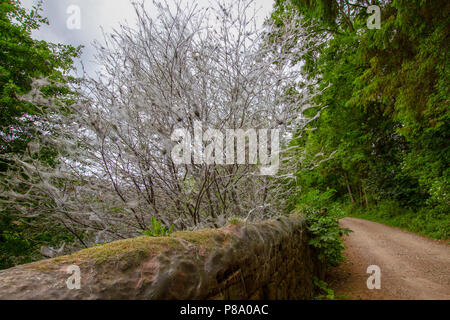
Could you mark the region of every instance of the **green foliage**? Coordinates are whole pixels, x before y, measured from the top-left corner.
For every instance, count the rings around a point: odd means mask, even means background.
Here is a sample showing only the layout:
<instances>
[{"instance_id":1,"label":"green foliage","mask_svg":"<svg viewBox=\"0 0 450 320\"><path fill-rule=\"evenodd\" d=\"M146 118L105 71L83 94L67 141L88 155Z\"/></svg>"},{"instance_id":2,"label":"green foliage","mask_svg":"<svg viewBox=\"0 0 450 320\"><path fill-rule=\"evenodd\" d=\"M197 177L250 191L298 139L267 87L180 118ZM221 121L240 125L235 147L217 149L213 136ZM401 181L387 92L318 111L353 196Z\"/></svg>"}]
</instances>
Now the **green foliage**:
<instances>
[{"instance_id":1,"label":"green foliage","mask_svg":"<svg viewBox=\"0 0 450 320\"><path fill-rule=\"evenodd\" d=\"M151 224L150 228L142 231L142 234L147 236L154 237L161 237L168 236L173 233L174 225L173 225L169 228L163 225L161 221L157 221L154 217L152 217Z\"/></svg>"},{"instance_id":2,"label":"green foliage","mask_svg":"<svg viewBox=\"0 0 450 320\"><path fill-rule=\"evenodd\" d=\"M40 250L42 245L59 247L62 242L71 243L74 241L74 236L69 233L65 228L57 225L50 225L42 223L39 219L25 219L15 220L10 216L3 213L0 216L0 270L9 268L19 264L23 264L33 262L41 259Z\"/></svg>"},{"instance_id":3,"label":"green foliage","mask_svg":"<svg viewBox=\"0 0 450 320\"><path fill-rule=\"evenodd\" d=\"M308 190L308 192L303 193L299 195L300 197L297 207L300 211L307 210L319 211L322 210L326 212L332 203L333 195L335 194L335 190L329 189L325 192L321 193L318 189L314 190Z\"/></svg>"},{"instance_id":4,"label":"green foliage","mask_svg":"<svg viewBox=\"0 0 450 320\"><path fill-rule=\"evenodd\" d=\"M40 15L40 4L28 12L20 6L20 2L15 0L2 0L0 6L0 128L5 135L0 135L0 152L23 152L31 136L37 133L24 132L17 127L21 123L17 120L24 115L39 115L38 108L28 103L20 101L19 96L28 92L33 78L46 77L58 83L64 83L74 79L67 76L73 65L73 59L79 56L81 48L35 40L31 38L31 32L36 29L42 24L48 24L47 20ZM46 94L61 97L68 93L67 89L56 86L50 86L44 89ZM15 133L16 138L12 141L5 139L11 132ZM0 172L6 169L6 163L0 163Z\"/></svg>"},{"instance_id":5,"label":"green foliage","mask_svg":"<svg viewBox=\"0 0 450 320\"><path fill-rule=\"evenodd\" d=\"M345 248L342 240L342 236L352 232L348 229L340 228L338 220L336 216L318 212L316 211L309 211L306 219L308 226L308 230L312 236L309 242L309 244L318 250L318 258L329 267L337 266L340 262L344 261L344 257L342 253Z\"/></svg>"},{"instance_id":6,"label":"green foliage","mask_svg":"<svg viewBox=\"0 0 450 320\"><path fill-rule=\"evenodd\" d=\"M350 205L347 209L350 216L366 219L372 221L381 223L413 232L439 240L446 240L450 239L450 215L443 213L437 212L428 208L422 208L417 211L403 207L394 201L382 201L376 206L372 206L368 208L352 208Z\"/></svg>"},{"instance_id":7,"label":"green foliage","mask_svg":"<svg viewBox=\"0 0 450 320\"><path fill-rule=\"evenodd\" d=\"M319 294L313 298L315 299L313 300L336 300L335 294L333 289L330 288L328 284L324 281L320 280L316 277L313 277L313 282L316 288L319 292Z\"/></svg>"},{"instance_id":8,"label":"green foliage","mask_svg":"<svg viewBox=\"0 0 450 320\"><path fill-rule=\"evenodd\" d=\"M344 261L343 251L345 247L341 237L351 232L351 230L339 227L339 220L345 216L345 212L340 203L334 200L335 190L329 189L323 193L313 189L299 194L296 210L300 212L304 212L306 215L307 228L312 237L308 243L317 250L318 258L329 267L337 266L340 262Z\"/></svg>"},{"instance_id":9,"label":"green foliage","mask_svg":"<svg viewBox=\"0 0 450 320\"><path fill-rule=\"evenodd\" d=\"M450 208L450 185L449 172L450 146L448 47L450 2L442 0L436 1L408 0L375 1L381 8L381 30L367 30L366 23L368 18L366 1L336 1L278 0L272 18L280 26L282 17L291 17L302 23L309 33L309 41L297 44L306 52L299 59L304 62L304 77L317 80L319 88L324 91L314 100L317 108L327 107L310 127L315 129L294 138L292 144L305 150L308 155L335 153L333 158L312 171L304 170L295 173L297 183L291 187L299 189L298 197L290 199L291 210L297 206L316 209L329 206L333 202L351 204L352 210L373 212L386 222L435 237L446 238ZM327 203L326 196L333 189L331 201ZM384 218L393 211L399 211L398 215Z\"/></svg>"},{"instance_id":10,"label":"green foliage","mask_svg":"<svg viewBox=\"0 0 450 320\"><path fill-rule=\"evenodd\" d=\"M8 161L2 156L6 154L22 154L26 152L28 143L33 139L39 137L39 130L34 130L34 122L40 120L42 109L37 106L21 101L20 96L29 92L33 79L44 77L49 79L53 84L42 89L44 95L55 98L63 102L68 102L73 93L64 86L70 82L75 81L69 74L73 67L73 61L81 54L81 47L75 48L71 46L35 40L31 36L32 31L38 29L41 24L48 24L48 20L40 15L41 7L40 1L31 11L24 10L18 0L0 0L0 7L0 179L3 179L3 173L13 169ZM19 218L16 211L7 205L0 205L0 269L37 260L41 258L39 251L42 245L58 246L62 241L73 242L73 236L62 226L58 225L56 221L49 222L39 218ZM39 160L53 166L56 152L50 145L39 150ZM17 185L17 192L24 192L23 186ZM28 121L24 129L24 121Z\"/></svg>"}]
</instances>

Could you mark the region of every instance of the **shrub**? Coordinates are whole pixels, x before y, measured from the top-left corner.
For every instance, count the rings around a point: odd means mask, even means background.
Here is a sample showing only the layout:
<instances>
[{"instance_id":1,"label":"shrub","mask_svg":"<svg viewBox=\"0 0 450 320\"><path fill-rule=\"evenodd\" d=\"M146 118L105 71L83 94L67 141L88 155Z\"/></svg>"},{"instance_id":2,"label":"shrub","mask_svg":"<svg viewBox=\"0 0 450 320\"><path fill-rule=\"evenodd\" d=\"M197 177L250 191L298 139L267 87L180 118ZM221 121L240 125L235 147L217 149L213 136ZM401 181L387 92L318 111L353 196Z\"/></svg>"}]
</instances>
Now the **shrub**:
<instances>
[{"instance_id":1,"label":"shrub","mask_svg":"<svg viewBox=\"0 0 450 320\"><path fill-rule=\"evenodd\" d=\"M331 214L324 212L311 211L307 213L306 219L308 227L308 230L312 236L309 242L309 244L318 250L318 258L329 267L337 266L340 262L344 261L344 257L342 253L345 248L342 240L342 236L350 233L352 231L344 228L340 228L337 215Z\"/></svg>"},{"instance_id":2,"label":"shrub","mask_svg":"<svg viewBox=\"0 0 450 320\"><path fill-rule=\"evenodd\" d=\"M173 225L169 228L165 227L167 226L162 225L161 221L157 221L153 216L151 222L151 226L148 230L143 230L142 233L147 236L154 237L159 237L168 236L173 233L174 225Z\"/></svg>"}]
</instances>

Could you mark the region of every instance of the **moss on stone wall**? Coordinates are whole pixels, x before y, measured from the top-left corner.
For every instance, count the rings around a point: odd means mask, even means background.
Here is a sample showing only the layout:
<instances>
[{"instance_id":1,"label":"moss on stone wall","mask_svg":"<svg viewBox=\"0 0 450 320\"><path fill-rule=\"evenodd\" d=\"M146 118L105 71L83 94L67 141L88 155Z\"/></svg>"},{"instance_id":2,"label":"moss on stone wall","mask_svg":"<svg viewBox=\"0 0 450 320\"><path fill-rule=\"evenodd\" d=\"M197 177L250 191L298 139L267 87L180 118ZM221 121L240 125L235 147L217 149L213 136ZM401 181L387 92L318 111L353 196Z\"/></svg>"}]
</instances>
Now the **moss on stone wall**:
<instances>
[{"instance_id":1,"label":"moss on stone wall","mask_svg":"<svg viewBox=\"0 0 450 320\"><path fill-rule=\"evenodd\" d=\"M157 238L144 236L115 242L77 252L71 255L0 271L0 298L18 299L195 299L308 299L314 291L313 278L322 276L323 269L308 241L304 218L300 215L296 214L289 217L255 223L231 224L221 229L209 229L192 232L177 232L168 237ZM69 276L66 272L68 265L78 265L81 270L81 290L68 290L65 282Z\"/></svg>"},{"instance_id":2,"label":"moss on stone wall","mask_svg":"<svg viewBox=\"0 0 450 320\"><path fill-rule=\"evenodd\" d=\"M152 255L156 255L164 251L173 250L181 250L183 247L178 240L168 237L162 237L158 238L145 236L137 237L137 238L122 240L82 250L70 255L42 261L35 263L23 266L24 268L40 270L52 270L56 269L61 265L77 265L81 266L87 264L93 264L97 265L106 263L109 264L124 260L138 263L144 259Z\"/></svg>"}]
</instances>

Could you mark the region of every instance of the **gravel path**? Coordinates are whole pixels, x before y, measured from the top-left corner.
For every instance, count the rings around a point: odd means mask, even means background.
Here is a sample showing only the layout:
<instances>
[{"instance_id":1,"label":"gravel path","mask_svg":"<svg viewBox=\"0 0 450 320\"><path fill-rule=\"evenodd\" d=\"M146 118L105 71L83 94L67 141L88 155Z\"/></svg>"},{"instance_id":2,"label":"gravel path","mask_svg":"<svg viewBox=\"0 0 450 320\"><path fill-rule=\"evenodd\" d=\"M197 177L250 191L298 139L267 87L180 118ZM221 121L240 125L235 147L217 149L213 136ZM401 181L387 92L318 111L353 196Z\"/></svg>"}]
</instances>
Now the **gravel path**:
<instances>
[{"instance_id":1,"label":"gravel path","mask_svg":"<svg viewBox=\"0 0 450 320\"><path fill-rule=\"evenodd\" d=\"M348 228L355 231L345 238L346 249L345 254L348 261L331 270L328 281L337 294L337 298L350 299L394 299L417 300L439 299L450 300L450 246L412 233L378 223L352 218L345 218L340 221L342 227ZM380 266L381 272L381 289L368 290L367 285L367 279L372 275L367 272L367 268L372 265Z\"/></svg>"}]
</instances>

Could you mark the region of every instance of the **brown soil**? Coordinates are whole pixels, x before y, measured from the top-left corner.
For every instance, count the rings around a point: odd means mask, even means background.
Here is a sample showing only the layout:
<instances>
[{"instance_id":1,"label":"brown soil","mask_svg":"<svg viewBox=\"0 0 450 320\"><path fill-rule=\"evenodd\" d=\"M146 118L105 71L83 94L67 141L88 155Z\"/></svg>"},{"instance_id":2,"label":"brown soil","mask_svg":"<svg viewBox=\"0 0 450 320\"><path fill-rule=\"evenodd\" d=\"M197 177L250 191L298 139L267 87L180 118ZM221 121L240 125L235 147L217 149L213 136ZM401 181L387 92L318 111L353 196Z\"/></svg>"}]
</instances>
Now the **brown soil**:
<instances>
[{"instance_id":1,"label":"brown soil","mask_svg":"<svg viewBox=\"0 0 450 320\"><path fill-rule=\"evenodd\" d=\"M345 239L346 249L345 254L347 261L329 271L328 280L338 299L352 299L375 300L393 299L412 300L426 300L430 299L443 300L450 300L450 246L446 244L405 231L374 222L352 218L345 218L340 221L342 227L354 230ZM378 265L381 269L381 289L368 290L367 285L367 279L372 275L367 273L367 268L372 265Z\"/></svg>"}]
</instances>

